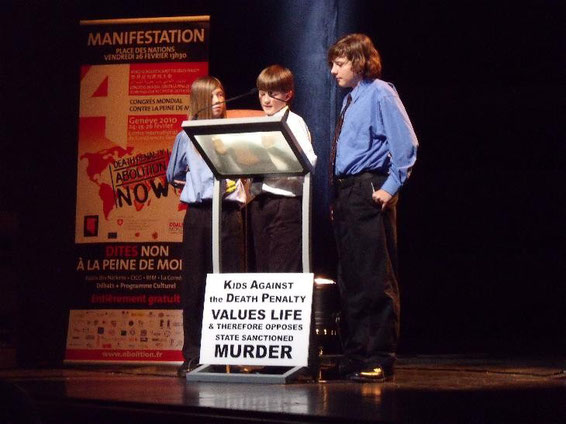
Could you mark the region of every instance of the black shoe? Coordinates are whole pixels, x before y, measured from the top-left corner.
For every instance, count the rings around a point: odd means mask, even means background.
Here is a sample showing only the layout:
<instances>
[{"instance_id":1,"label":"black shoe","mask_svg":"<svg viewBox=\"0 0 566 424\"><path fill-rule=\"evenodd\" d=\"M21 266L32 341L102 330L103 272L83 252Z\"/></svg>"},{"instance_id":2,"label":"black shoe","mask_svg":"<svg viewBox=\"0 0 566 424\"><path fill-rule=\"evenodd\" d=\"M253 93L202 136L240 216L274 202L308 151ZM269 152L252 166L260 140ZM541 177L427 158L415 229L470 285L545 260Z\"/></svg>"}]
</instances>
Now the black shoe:
<instances>
[{"instance_id":1,"label":"black shoe","mask_svg":"<svg viewBox=\"0 0 566 424\"><path fill-rule=\"evenodd\" d=\"M340 378L348 378L354 374L358 372L363 368L363 364L361 361L349 358L343 358L340 362L338 366L338 374Z\"/></svg>"},{"instance_id":2,"label":"black shoe","mask_svg":"<svg viewBox=\"0 0 566 424\"><path fill-rule=\"evenodd\" d=\"M370 368L365 368L361 370L350 375L349 378L350 380L358 382L380 383L388 381L393 378L393 370L388 370L380 366L375 366Z\"/></svg>"},{"instance_id":3,"label":"black shoe","mask_svg":"<svg viewBox=\"0 0 566 424\"><path fill-rule=\"evenodd\" d=\"M196 368L199 364L199 358L195 358L188 361L184 361L182 365L177 369L177 376L183 378L185 378L187 373L191 371Z\"/></svg>"}]
</instances>

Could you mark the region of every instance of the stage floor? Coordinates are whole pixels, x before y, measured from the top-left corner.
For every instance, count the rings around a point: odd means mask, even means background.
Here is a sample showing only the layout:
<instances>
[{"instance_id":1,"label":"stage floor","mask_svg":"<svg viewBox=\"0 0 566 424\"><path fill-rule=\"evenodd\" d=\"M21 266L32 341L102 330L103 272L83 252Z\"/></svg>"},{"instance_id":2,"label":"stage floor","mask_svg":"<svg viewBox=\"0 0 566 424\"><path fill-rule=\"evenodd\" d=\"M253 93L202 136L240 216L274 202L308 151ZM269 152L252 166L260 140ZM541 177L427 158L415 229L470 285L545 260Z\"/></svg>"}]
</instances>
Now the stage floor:
<instances>
[{"instance_id":1,"label":"stage floor","mask_svg":"<svg viewBox=\"0 0 566 424\"><path fill-rule=\"evenodd\" d=\"M533 359L525 360L478 357L468 358L457 356L416 356L400 358L394 381L381 384L363 384L344 381L296 382L283 385L226 383L189 383L175 376L175 368L170 366L86 366L56 369L32 369L0 370L3 392L1 397L6 414L17 406L23 415L39 418L41 423L104 423L108 422L165 423L366 423L566 423L566 361L555 359Z\"/></svg>"}]
</instances>

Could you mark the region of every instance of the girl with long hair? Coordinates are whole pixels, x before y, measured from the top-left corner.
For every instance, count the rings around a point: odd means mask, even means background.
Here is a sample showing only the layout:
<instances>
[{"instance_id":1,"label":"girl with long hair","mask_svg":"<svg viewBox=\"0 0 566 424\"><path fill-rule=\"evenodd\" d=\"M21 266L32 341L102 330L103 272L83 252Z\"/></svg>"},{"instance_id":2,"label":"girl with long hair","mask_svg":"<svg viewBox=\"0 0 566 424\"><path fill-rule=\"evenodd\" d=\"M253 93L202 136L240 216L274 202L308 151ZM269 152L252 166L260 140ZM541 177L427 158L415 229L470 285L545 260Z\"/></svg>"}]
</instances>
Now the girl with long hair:
<instances>
[{"instance_id":1,"label":"girl with long hair","mask_svg":"<svg viewBox=\"0 0 566 424\"><path fill-rule=\"evenodd\" d=\"M178 376L183 377L199 363L200 344L206 275L212 272L212 202L214 178L211 171L184 131L180 131L176 137L167 172L167 179L173 185L182 189L180 200L188 205L183 224L183 265L182 298L184 341L182 352L185 360L178 370ZM227 189L223 197L222 216L222 272L243 272L244 257L243 252L244 242L241 209L246 200L246 193L242 181L228 181L224 185ZM190 96L189 119L221 119L226 117L225 91L221 83L217 78L207 76L196 79L191 86Z\"/></svg>"}]
</instances>

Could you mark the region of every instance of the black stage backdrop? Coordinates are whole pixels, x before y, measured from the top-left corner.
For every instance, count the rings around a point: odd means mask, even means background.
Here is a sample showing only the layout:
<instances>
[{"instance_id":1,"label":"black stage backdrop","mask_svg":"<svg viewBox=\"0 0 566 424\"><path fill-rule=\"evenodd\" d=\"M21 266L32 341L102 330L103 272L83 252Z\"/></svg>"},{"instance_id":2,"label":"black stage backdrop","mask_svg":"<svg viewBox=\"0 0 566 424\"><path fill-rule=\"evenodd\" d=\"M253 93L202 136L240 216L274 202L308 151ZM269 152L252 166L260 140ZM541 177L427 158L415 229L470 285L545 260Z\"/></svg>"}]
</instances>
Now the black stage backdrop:
<instances>
[{"instance_id":1,"label":"black stage backdrop","mask_svg":"<svg viewBox=\"0 0 566 424\"><path fill-rule=\"evenodd\" d=\"M564 162L563 131L564 65L563 2L548 0L517 2L508 1L408 2L338 0L144 1L28 1L2 0L1 116L2 164L0 171L0 211L20 223L17 232L2 249L4 275L16 275L20 291L17 299L19 311L16 316L19 353L22 364L57 363L63 356L69 297L73 294L72 282L79 71L78 20L211 14L210 72L224 82L230 97L250 90L260 69L275 62L291 67L296 76L297 94L293 109L304 117L311 130L319 162L314 183L313 239L315 272L333 277L335 273L335 255L328 217L327 163L330 140L343 91L337 90L326 65L326 50L339 36L349 32L364 32L371 36L383 56L385 79L396 84L421 142L417 167L402 194L399 212L402 291L402 336L400 353L469 353L562 354L566 352L566 291L564 287ZM232 108L258 108L257 99L243 99Z\"/></svg>"}]
</instances>

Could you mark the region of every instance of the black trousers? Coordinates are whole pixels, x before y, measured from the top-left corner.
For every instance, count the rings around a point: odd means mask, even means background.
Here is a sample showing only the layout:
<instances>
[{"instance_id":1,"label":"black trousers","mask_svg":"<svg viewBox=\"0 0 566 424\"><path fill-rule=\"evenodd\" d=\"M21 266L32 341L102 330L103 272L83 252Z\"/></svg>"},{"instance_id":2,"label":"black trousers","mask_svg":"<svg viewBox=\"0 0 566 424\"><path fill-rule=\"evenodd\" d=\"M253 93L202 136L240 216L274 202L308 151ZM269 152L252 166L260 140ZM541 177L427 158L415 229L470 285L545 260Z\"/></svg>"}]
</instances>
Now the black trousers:
<instances>
[{"instance_id":1,"label":"black trousers","mask_svg":"<svg viewBox=\"0 0 566 424\"><path fill-rule=\"evenodd\" d=\"M399 315L400 311L397 265L396 207L397 195L393 198L389 207L384 212L372 199L372 186L380 188L387 177L381 175L364 173L364 174L337 181L336 196L333 214L333 224L339 259L338 276L338 285L341 297L342 319L342 337L344 353L349 360L359 363L361 367L381 366L393 367L399 334Z\"/></svg>"},{"instance_id":2,"label":"black trousers","mask_svg":"<svg viewBox=\"0 0 566 424\"><path fill-rule=\"evenodd\" d=\"M256 272L282 273L287 272L302 272L302 197L294 197L273 196L269 194L260 194L249 204L250 218L250 225L253 237L256 268Z\"/></svg>"},{"instance_id":3,"label":"black trousers","mask_svg":"<svg viewBox=\"0 0 566 424\"><path fill-rule=\"evenodd\" d=\"M212 272L212 207L211 203L189 205L184 219L183 234L183 270L182 293L183 323L184 338L183 357L188 361L199 357L205 287L207 274ZM240 210L234 202L225 202L223 206L221 227L222 237L222 272L244 272L244 250L242 218Z\"/></svg>"}]
</instances>

